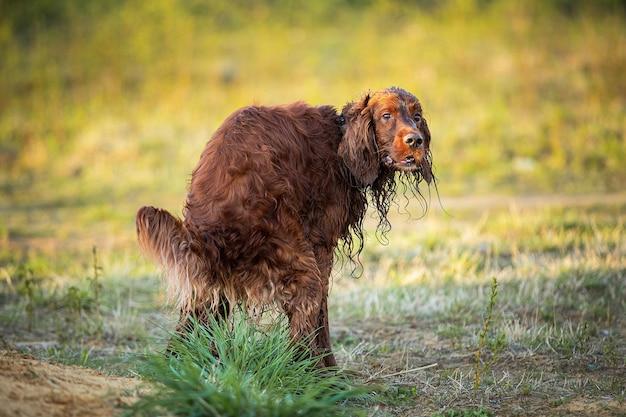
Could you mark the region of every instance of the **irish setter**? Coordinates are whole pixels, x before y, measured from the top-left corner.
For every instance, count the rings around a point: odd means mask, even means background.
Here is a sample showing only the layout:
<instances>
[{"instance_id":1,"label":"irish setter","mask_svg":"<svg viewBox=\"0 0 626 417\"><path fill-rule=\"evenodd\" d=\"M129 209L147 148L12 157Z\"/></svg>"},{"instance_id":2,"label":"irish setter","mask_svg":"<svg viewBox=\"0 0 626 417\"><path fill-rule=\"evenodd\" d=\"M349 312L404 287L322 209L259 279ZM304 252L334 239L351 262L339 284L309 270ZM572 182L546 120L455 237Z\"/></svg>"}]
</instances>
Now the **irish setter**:
<instances>
[{"instance_id":1,"label":"irish setter","mask_svg":"<svg viewBox=\"0 0 626 417\"><path fill-rule=\"evenodd\" d=\"M415 193L421 181L432 182L430 134L419 100L407 91L395 87L373 93L347 104L339 114L329 105L313 107L301 102L276 107L252 106L240 109L227 118L206 146L193 172L182 221L161 208L141 207L136 220L139 246L165 269L169 291L181 313L179 329L185 329L190 316L206 320L209 314L219 318L227 317L233 305L241 303L253 309L273 304L282 308L289 319L291 337L297 340L310 335L312 352L325 355L322 365L336 366L330 343L327 307L330 274L337 249L351 259L357 258L363 246L362 221L370 199L378 211L382 232L390 228L386 217L399 178Z\"/></svg>"}]
</instances>

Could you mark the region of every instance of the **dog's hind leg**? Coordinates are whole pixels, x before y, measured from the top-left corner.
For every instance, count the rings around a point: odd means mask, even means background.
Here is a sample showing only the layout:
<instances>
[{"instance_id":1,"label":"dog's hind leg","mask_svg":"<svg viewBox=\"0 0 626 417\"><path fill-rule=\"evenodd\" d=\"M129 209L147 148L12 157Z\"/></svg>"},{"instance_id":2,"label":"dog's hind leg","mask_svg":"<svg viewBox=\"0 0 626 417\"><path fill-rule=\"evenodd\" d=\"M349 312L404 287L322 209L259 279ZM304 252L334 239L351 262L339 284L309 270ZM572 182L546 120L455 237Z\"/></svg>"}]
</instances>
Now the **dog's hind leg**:
<instances>
[{"instance_id":1,"label":"dog's hind leg","mask_svg":"<svg viewBox=\"0 0 626 417\"><path fill-rule=\"evenodd\" d=\"M319 322L318 318L323 296L323 288L318 267L312 251L298 250L298 254L293 256L291 266L292 273L284 278L282 283L284 296L283 303L283 308L289 320L291 339L297 342L307 341L313 355L319 355L315 334Z\"/></svg>"},{"instance_id":2,"label":"dog's hind leg","mask_svg":"<svg viewBox=\"0 0 626 417\"><path fill-rule=\"evenodd\" d=\"M327 297L327 292L324 292L321 303L318 319L318 328L316 336L316 343L320 354L324 355L323 360L326 367L335 367L337 363L331 347L328 318Z\"/></svg>"},{"instance_id":3,"label":"dog's hind leg","mask_svg":"<svg viewBox=\"0 0 626 417\"><path fill-rule=\"evenodd\" d=\"M318 318L316 338L316 343L320 354L324 355L323 361L326 367L333 367L337 365L336 360L332 352L329 328L328 305L328 300L329 284L333 261L333 248L318 246L315 249L315 255L321 275L322 283L322 298Z\"/></svg>"},{"instance_id":4,"label":"dog's hind leg","mask_svg":"<svg viewBox=\"0 0 626 417\"><path fill-rule=\"evenodd\" d=\"M321 286L315 278L304 274L294 277L291 281L291 285L293 296L283 305L290 322L290 332L292 339L297 340L313 336L317 328L319 311L321 302Z\"/></svg>"},{"instance_id":5,"label":"dog's hind leg","mask_svg":"<svg viewBox=\"0 0 626 417\"><path fill-rule=\"evenodd\" d=\"M219 323L222 321L227 320L230 314L230 304L228 300L225 296L221 295L219 299L219 303L213 308L210 306L202 306L197 308L192 312L181 311L178 323L175 330L176 337L183 338L188 334L194 330L194 323L208 327L213 323L211 316L214 318L215 322ZM167 354L172 354L175 350L171 339L166 350ZM214 349L214 354L217 355Z\"/></svg>"},{"instance_id":6,"label":"dog's hind leg","mask_svg":"<svg viewBox=\"0 0 626 417\"><path fill-rule=\"evenodd\" d=\"M212 315L216 322L228 319L230 312L230 304L228 300L225 296L221 295L218 304L213 308L210 306L202 306L197 308L192 312L187 312L181 311L178 324L177 323L176 330L177 333L184 333L192 330L194 321L202 325L207 326L211 326L211 320L210 318Z\"/></svg>"}]
</instances>

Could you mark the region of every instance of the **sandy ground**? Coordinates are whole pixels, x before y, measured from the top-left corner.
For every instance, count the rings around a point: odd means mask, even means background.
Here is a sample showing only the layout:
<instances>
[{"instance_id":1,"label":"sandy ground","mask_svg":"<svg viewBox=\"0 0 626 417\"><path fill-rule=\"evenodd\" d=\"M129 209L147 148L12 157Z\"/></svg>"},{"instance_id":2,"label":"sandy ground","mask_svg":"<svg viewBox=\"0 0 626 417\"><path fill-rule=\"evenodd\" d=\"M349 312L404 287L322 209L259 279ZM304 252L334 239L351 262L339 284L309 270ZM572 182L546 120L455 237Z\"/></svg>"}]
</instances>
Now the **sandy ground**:
<instances>
[{"instance_id":1,"label":"sandy ground","mask_svg":"<svg viewBox=\"0 0 626 417\"><path fill-rule=\"evenodd\" d=\"M135 379L106 376L94 370L73 366L60 366L42 362L14 352L0 351L0 416L13 417L57 416L61 417L90 416L94 417L118 415L122 412L120 406L133 402L139 382Z\"/></svg>"}]
</instances>

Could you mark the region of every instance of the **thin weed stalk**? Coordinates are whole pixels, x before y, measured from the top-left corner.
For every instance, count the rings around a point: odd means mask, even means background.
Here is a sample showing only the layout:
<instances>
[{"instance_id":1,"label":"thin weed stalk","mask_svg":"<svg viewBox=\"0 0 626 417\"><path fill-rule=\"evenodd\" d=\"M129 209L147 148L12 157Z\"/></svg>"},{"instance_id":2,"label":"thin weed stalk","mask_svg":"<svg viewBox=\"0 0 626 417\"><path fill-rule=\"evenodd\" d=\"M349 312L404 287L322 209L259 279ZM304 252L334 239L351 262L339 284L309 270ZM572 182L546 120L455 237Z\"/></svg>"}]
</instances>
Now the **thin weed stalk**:
<instances>
[{"instance_id":1,"label":"thin weed stalk","mask_svg":"<svg viewBox=\"0 0 626 417\"><path fill-rule=\"evenodd\" d=\"M90 284L91 289L93 296L95 316L97 328L96 331L98 335L102 334L103 328L103 323L101 311L101 297L102 285L100 281L100 276L103 269L99 264L98 259L97 246L94 245L92 248L92 260L93 274L92 278L88 279Z\"/></svg>"},{"instance_id":2,"label":"thin weed stalk","mask_svg":"<svg viewBox=\"0 0 626 417\"><path fill-rule=\"evenodd\" d=\"M480 386L482 379L482 375L487 369L488 365L484 364L482 357L487 341L487 336L490 330L492 322L493 312L497 299L498 289L498 283L496 277L494 276L491 283L489 299L478 340L478 345L474 357L475 361L474 368L475 374L473 387L476 391Z\"/></svg>"}]
</instances>

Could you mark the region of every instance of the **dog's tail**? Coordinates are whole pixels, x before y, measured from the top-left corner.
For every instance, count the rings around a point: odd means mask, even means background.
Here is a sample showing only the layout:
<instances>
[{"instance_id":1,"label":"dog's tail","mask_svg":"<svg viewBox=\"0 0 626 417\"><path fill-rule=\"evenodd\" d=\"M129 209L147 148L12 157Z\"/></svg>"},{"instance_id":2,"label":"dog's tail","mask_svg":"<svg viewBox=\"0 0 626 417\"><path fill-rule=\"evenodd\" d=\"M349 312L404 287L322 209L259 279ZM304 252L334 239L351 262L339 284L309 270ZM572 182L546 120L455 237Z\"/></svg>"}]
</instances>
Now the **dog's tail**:
<instances>
[{"instance_id":1,"label":"dog's tail","mask_svg":"<svg viewBox=\"0 0 626 417\"><path fill-rule=\"evenodd\" d=\"M147 206L139 209L136 218L136 225L139 244L143 252L158 263L164 269L169 299L174 302L181 311L188 312L193 312L195 308L211 303L211 259L209 255L212 251L205 248L200 239L184 226L183 222L175 217L165 210Z\"/></svg>"}]
</instances>

